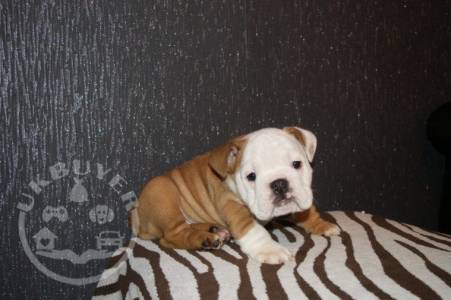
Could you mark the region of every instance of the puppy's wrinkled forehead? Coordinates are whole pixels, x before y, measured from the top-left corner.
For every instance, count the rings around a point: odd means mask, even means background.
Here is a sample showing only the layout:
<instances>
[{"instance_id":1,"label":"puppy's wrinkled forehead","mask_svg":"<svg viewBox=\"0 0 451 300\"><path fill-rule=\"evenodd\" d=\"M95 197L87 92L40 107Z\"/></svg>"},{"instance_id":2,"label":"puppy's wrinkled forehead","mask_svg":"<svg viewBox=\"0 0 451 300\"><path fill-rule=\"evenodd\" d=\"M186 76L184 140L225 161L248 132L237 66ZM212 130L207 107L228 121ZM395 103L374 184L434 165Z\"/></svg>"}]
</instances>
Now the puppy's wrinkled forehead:
<instances>
[{"instance_id":1,"label":"puppy's wrinkled forehead","mask_svg":"<svg viewBox=\"0 0 451 300\"><path fill-rule=\"evenodd\" d=\"M304 155L304 152L299 142L290 134L282 130L274 128L268 128L259 130L249 134L247 137L247 144L244 150L243 157L243 163L270 159L272 163L275 162L279 159L283 159L293 154Z\"/></svg>"}]
</instances>

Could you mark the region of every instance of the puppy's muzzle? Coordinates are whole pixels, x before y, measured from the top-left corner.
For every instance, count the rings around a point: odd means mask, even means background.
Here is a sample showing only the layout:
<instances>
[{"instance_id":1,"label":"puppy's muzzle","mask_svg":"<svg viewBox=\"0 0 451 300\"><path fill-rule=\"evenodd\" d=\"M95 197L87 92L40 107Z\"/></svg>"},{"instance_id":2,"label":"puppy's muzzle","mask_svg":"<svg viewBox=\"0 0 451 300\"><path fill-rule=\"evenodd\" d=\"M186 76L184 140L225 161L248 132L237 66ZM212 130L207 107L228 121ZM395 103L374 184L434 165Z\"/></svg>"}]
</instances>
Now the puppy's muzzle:
<instances>
[{"instance_id":1,"label":"puppy's muzzle","mask_svg":"<svg viewBox=\"0 0 451 300\"><path fill-rule=\"evenodd\" d=\"M284 200L289 188L288 182L289 181L283 178L279 178L270 183L270 186L272 191L276 197L276 202Z\"/></svg>"}]
</instances>

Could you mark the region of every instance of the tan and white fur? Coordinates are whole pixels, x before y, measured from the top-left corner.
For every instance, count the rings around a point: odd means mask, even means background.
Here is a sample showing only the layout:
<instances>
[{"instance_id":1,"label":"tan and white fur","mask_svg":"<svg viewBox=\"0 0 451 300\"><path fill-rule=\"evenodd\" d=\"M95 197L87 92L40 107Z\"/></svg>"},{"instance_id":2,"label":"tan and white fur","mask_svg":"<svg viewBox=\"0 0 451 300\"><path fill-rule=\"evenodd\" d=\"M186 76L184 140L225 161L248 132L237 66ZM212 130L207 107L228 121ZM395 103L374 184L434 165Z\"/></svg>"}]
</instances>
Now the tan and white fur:
<instances>
[{"instance_id":1,"label":"tan and white fur","mask_svg":"<svg viewBox=\"0 0 451 300\"><path fill-rule=\"evenodd\" d=\"M282 215L290 215L297 224L309 232L316 234L332 235L340 233L338 227L322 219L312 204L313 196L311 188L312 170L310 163L313 159L317 144L316 137L310 131L296 127L288 127L283 129L269 128L263 129L235 138L205 154L198 156L161 176L155 177L146 184L131 214L131 224L134 233L144 239L159 239L161 245L166 247L190 249L218 249L232 236L246 254L263 263L278 264L290 260L293 256L285 247L273 240L262 224Z\"/></svg>"}]
</instances>

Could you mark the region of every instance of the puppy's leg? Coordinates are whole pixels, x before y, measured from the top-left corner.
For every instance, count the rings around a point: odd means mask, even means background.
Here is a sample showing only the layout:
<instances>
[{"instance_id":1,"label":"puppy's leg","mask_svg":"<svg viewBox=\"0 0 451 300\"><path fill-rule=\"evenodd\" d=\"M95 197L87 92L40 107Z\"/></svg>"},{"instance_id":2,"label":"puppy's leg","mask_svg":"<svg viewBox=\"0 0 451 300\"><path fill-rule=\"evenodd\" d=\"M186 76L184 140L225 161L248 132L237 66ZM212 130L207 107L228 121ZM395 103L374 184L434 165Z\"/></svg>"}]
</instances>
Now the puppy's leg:
<instances>
[{"instance_id":1,"label":"puppy's leg","mask_svg":"<svg viewBox=\"0 0 451 300\"><path fill-rule=\"evenodd\" d=\"M291 259L292 255L289 250L272 239L270 235L265 228L254 220L248 208L237 201L233 200L234 195L228 194L229 200L223 198L219 203L220 212L221 212L230 230L232 235L241 248L246 254L260 262L271 264L278 264L283 263Z\"/></svg>"},{"instance_id":2,"label":"puppy's leg","mask_svg":"<svg viewBox=\"0 0 451 300\"><path fill-rule=\"evenodd\" d=\"M225 235L219 232L218 227L211 224L187 224L183 215L180 209L180 197L178 189L170 178L164 176L160 176L153 179L146 185L141 194L135 212L132 212L132 224L139 237L147 239L159 239L162 246L173 248L194 249L211 249L221 247L225 239Z\"/></svg>"},{"instance_id":3,"label":"puppy's leg","mask_svg":"<svg viewBox=\"0 0 451 300\"><path fill-rule=\"evenodd\" d=\"M242 238L237 240L237 242L240 246L243 251L244 252L253 258L262 263L274 264L278 264L286 262L290 260L293 256L288 249L283 246L277 242L273 240L267 230L261 225L255 222L252 227Z\"/></svg>"},{"instance_id":4,"label":"puppy's leg","mask_svg":"<svg viewBox=\"0 0 451 300\"><path fill-rule=\"evenodd\" d=\"M180 224L165 231L162 239L160 239L160 244L165 247L173 248L190 249L196 250L197 249L219 249L229 237L228 233L219 230L219 228L215 225L207 223L193 224L188 224L181 220ZM203 230L199 230L200 227Z\"/></svg>"},{"instance_id":5,"label":"puppy's leg","mask_svg":"<svg viewBox=\"0 0 451 300\"><path fill-rule=\"evenodd\" d=\"M308 232L315 234L328 236L335 235L339 234L340 230L338 226L329 222L328 222L321 218L314 205L312 205L310 209L299 213L293 214L293 218L297 225L302 227Z\"/></svg>"},{"instance_id":6,"label":"puppy's leg","mask_svg":"<svg viewBox=\"0 0 451 300\"><path fill-rule=\"evenodd\" d=\"M146 222L145 220L141 221L141 219L139 216L138 208L136 207L129 211L129 226L131 227L133 234L144 240L150 240L155 239L161 236L161 232L150 222Z\"/></svg>"}]
</instances>

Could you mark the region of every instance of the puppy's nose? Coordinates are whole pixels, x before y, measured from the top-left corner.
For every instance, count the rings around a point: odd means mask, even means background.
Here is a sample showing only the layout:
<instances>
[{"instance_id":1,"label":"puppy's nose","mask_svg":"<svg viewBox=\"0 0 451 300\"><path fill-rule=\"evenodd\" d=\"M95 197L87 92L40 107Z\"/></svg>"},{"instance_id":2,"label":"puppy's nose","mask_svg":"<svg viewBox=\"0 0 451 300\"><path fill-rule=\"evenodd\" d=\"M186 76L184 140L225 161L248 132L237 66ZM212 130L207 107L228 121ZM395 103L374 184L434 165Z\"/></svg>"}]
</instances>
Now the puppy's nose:
<instances>
[{"instance_id":1,"label":"puppy's nose","mask_svg":"<svg viewBox=\"0 0 451 300\"><path fill-rule=\"evenodd\" d=\"M285 193L288 192L288 181L285 179L277 179L270 183L270 186L275 195L279 197L284 197Z\"/></svg>"}]
</instances>

